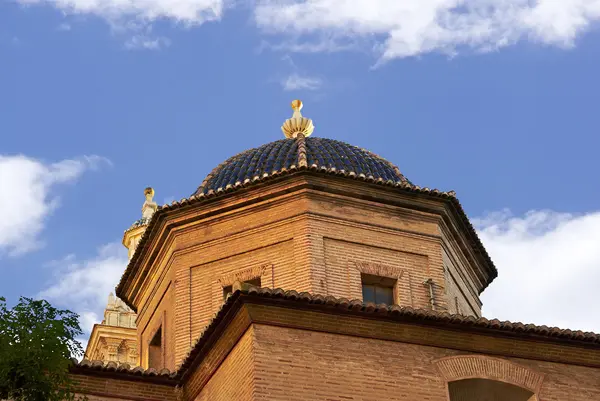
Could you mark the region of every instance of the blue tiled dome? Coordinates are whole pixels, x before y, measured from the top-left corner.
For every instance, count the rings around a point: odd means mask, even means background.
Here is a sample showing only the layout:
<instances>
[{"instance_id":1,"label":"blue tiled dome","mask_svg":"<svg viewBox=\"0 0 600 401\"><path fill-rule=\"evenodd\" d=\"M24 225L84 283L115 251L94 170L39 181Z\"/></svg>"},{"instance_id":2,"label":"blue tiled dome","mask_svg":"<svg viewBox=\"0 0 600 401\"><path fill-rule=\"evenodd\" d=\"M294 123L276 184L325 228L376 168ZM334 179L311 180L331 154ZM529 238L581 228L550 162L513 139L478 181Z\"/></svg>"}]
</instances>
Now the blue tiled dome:
<instances>
[{"instance_id":1,"label":"blue tiled dome","mask_svg":"<svg viewBox=\"0 0 600 401\"><path fill-rule=\"evenodd\" d=\"M320 171L343 173L350 175L362 175L387 181L410 183L393 164L378 156L366 150L337 140L315 137L302 138L298 139L284 139L266 144L254 149L250 149L230 158L215 168L206 178L194 195L212 191L249 180L260 178L267 174L298 168L302 165L301 160L306 160L306 167Z\"/></svg>"}]
</instances>

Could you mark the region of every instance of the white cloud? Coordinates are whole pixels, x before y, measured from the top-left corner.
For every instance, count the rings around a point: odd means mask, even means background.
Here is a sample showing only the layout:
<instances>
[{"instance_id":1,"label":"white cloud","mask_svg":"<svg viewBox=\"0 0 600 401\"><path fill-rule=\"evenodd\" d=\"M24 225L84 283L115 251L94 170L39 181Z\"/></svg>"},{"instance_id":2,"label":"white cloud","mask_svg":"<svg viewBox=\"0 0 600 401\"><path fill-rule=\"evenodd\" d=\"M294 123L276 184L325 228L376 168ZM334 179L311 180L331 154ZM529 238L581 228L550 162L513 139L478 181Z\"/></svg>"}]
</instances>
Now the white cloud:
<instances>
[{"instance_id":1,"label":"white cloud","mask_svg":"<svg viewBox=\"0 0 600 401\"><path fill-rule=\"evenodd\" d=\"M577 330L600 332L600 315L595 312L597 284L600 280L600 212L578 215L548 211L532 211L522 216L513 216L507 211L491 214L475 222L482 240L499 271L498 277L482 294L485 317L566 328Z\"/></svg>"},{"instance_id":2,"label":"white cloud","mask_svg":"<svg viewBox=\"0 0 600 401\"><path fill-rule=\"evenodd\" d=\"M60 184L76 181L86 170L97 168L102 163L109 163L106 159L96 156L92 156L71 160L64 160L57 163L49 164L21 155L13 156L0 156L0 256L4 251L13 257L36 249L44 244L40 239L47 218L59 205L59 198L53 195L55 187Z\"/></svg>"},{"instance_id":3,"label":"white cloud","mask_svg":"<svg viewBox=\"0 0 600 401\"><path fill-rule=\"evenodd\" d=\"M102 246L98 251L97 255L87 260L78 260L75 255L70 255L59 261L54 261L50 264L55 270L53 279L44 290L39 293L38 297L45 299L54 304L68 308L79 314L81 327L88 334L91 330L94 323L100 323L104 309L106 305L109 293L113 292L128 263L127 250L120 243L116 242Z\"/></svg>"},{"instance_id":4,"label":"white cloud","mask_svg":"<svg viewBox=\"0 0 600 401\"><path fill-rule=\"evenodd\" d=\"M221 19L226 0L16 0L24 5L39 4L46 4L51 5L69 14L86 14L95 15L111 21L125 20L154 21L160 19L169 19L189 25L195 25L208 21Z\"/></svg>"},{"instance_id":5,"label":"white cloud","mask_svg":"<svg viewBox=\"0 0 600 401\"><path fill-rule=\"evenodd\" d=\"M66 32L71 30L72 28L70 24L66 23L61 23L61 24L57 26L57 30L60 31Z\"/></svg>"},{"instance_id":6,"label":"white cloud","mask_svg":"<svg viewBox=\"0 0 600 401\"><path fill-rule=\"evenodd\" d=\"M143 35L135 35L126 40L125 47L132 50L139 49L154 50L158 50L169 46L171 42L167 39L162 37L151 37Z\"/></svg>"},{"instance_id":7,"label":"white cloud","mask_svg":"<svg viewBox=\"0 0 600 401\"><path fill-rule=\"evenodd\" d=\"M160 20L168 20L187 27L199 25L211 21L220 20L222 16L228 0L16 0L22 5L51 5L66 14L79 15L92 15L102 18L107 21L111 28L112 33L125 38L125 49L146 49L155 50L167 47L170 43L167 38L150 36L147 31L151 31L153 22Z\"/></svg>"},{"instance_id":8,"label":"white cloud","mask_svg":"<svg viewBox=\"0 0 600 401\"><path fill-rule=\"evenodd\" d=\"M322 84L321 80L317 78L307 76L303 76L296 73L293 73L286 78L281 81L281 84L284 90L288 91L299 90L316 90L320 88Z\"/></svg>"},{"instance_id":9,"label":"white cloud","mask_svg":"<svg viewBox=\"0 0 600 401\"><path fill-rule=\"evenodd\" d=\"M452 54L463 46L478 51L489 51L513 44L520 40L526 40L565 47L573 46L576 37L600 19L600 0L432 0L410 1L388 0L309 0L303 1L283 0L259 0L255 10L255 18L258 25L270 33L280 33L296 39L309 38L314 42L315 35L323 38L325 42L336 43L343 39L360 38L371 40L382 61L437 51Z\"/></svg>"},{"instance_id":10,"label":"white cloud","mask_svg":"<svg viewBox=\"0 0 600 401\"><path fill-rule=\"evenodd\" d=\"M408 57L433 52L452 54L465 47L478 51L492 51L525 40L564 47L572 46L577 37L600 20L600 0L422 0L418 1L398 0L141 0L16 0L22 4L48 4L68 14L96 15L108 21L113 26L126 26L130 24L149 26L156 20L169 20L187 27L221 19L228 7L253 8L256 24L267 32L282 34L289 39L269 47L305 52L336 51L364 46L365 42L378 53L381 62L395 58ZM147 48L155 48L152 40L146 40Z\"/></svg>"}]
</instances>

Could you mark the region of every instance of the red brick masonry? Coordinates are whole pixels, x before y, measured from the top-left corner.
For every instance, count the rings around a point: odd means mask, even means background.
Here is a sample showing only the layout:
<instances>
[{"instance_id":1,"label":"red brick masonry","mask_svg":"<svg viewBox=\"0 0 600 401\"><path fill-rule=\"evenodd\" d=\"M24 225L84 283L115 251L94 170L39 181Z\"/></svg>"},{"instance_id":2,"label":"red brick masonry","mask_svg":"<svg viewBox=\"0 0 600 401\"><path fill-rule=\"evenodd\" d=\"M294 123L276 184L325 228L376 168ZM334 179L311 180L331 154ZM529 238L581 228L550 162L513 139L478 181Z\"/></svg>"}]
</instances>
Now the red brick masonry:
<instances>
[{"instance_id":1,"label":"red brick masonry","mask_svg":"<svg viewBox=\"0 0 600 401\"><path fill-rule=\"evenodd\" d=\"M235 293L214 318L176 372L135 369L84 362L73 366L72 371L83 393L95 400L232 400L431 400L448 400L447 382L469 378L485 378L509 383L531 391L541 400L600 400L600 335L590 333L453 315L404 307L367 304L359 302L281 290L250 288Z\"/></svg>"}]
</instances>

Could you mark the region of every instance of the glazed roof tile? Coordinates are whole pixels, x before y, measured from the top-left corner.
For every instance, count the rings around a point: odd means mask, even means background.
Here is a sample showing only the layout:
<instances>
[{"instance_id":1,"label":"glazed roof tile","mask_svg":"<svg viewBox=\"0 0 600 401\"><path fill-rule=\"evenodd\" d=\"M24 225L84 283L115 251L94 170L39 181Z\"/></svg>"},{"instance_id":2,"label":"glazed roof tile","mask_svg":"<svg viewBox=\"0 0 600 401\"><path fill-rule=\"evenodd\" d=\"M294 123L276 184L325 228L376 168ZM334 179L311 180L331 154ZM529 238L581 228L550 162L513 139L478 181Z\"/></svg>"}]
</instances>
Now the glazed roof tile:
<instances>
[{"instance_id":1,"label":"glazed roof tile","mask_svg":"<svg viewBox=\"0 0 600 401\"><path fill-rule=\"evenodd\" d=\"M247 150L230 158L216 167L206 178L193 195L206 194L210 191L216 191L263 176L293 168L305 166L320 169L343 171L351 172L378 180L405 183L410 183L395 165L384 159L368 151L341 141L324 138L299 136L295 139L285 139L272 142L259 147Z\"/></svg>"}]
</instances>

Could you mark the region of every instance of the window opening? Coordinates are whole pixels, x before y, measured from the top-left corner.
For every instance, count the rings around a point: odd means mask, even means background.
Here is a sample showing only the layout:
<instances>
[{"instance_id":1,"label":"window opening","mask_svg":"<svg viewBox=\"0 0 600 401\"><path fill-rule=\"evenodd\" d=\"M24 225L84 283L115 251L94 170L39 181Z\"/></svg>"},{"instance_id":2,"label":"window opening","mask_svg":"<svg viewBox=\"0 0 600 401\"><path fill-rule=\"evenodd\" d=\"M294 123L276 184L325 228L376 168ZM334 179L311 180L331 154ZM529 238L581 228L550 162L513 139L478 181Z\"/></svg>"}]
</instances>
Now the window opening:
<instances>
[{"instance_id":1,"label":"window opening","mask_svg":"<svg viewBox=\"0 0 600 401\"><path fill-rule=\"evenodd\" d=\"M151 368L158 369L162 368L162 327L157 330L149 344L148 353L148 367Z\"/></svg>"},{"instance_id":2,"label":"window opening","mask_svg":"<svg viewBox=\"0 0 600 401\"><path fill-rule=\"evenodd\" d=\"M375 275L361 274L363 302L372 302L376 304L384 304L391 305L395 304L394 290L397 280L392 278L376 276Z\"/></svg>"}]
</instances>

